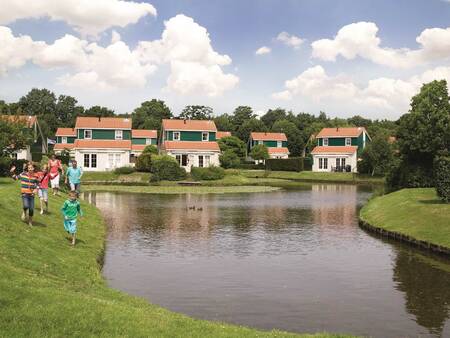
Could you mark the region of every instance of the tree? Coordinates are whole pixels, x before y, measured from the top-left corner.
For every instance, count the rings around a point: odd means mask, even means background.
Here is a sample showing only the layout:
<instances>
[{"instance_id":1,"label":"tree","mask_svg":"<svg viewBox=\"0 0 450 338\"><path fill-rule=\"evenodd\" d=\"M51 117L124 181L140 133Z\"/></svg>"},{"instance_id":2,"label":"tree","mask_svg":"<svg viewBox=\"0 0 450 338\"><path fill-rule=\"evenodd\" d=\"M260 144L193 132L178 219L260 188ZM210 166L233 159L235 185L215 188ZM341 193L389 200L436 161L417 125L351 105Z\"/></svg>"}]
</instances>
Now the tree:
<instances>
[{"instance_id":1,"label":"tree","mask_svg":"<svg viewBox=\"0 0 450 338\"><path fill-rule=\"evenodd\" d=\"M223 151L221 155L219 157L220 164L223 168L227 169L228 168L235 168L239 166L240 162L241 162L239 157L233 150L229 149L224 151Z\"/></svg>"},{"instance_id":2,"label":"tree","mask_svg":"<svg viewBox=\"0 0 450 338\"><path fill-rule=\"evenodd\" d=\"M265 160L269 158L268 147L262 144L258 144L252 148L250 154L251 158L257 161Z\"/></svg>"},{"instance_id":3,"label":"tree","mask_svg":"<svg viewBox=\"0 0 450 338\"><path fill-rule=\"evenodd\" d=\"M56 104L56 117L58 122L58 126L65 126L67 127L75 125L75 120L78 115L82 115L84 112L84 107L77 105L78 101L72 96L60 95Z\"/></svg>"},{"instance_id":4,"label":"tree","mask_svg":"<svg viewBox=\"0 0 450 338\"><path fill-rule=\"evenodd\" d=\"M220 139L219 139L218 143L221 151L224 152L229 150L234 152L239 158L243 158L245 157L246 149L246 145L243 141L236 137L232 136L228 137L224 137Z\"/></svg>"},{"instance_id":5,"label":"tree","mask_svg":"<svg viewBox=\"0 0 450 338\"><path fill-rule=\"evenodd\" d=\"M300 156L302 155L305 144L300 131L294 123L289 121L285 119L286 120L280 120L275 122L272 127L272 131L285 133L288 140L287 145L291 156Z\"/></svg>"},{"instance_id":6,"label":"tree","mask_svg":"<svg viewBox=\"0 0 450 338\"><path fill-rule=\"evenodd\" d=\"M253 112L252 108L248 106L238 106L234 111L230 119L233 125L233 129L231 130L237 131L239 127L243 125L246 121L256 118L256 116Z\"/></svg>"},{"instance_id":7,"label":"tree","mask_svg":"<svg viewBox=\"0 0 450 338\"><path fill-rule=\"evenodd\" d=\"M287 118L287 114L285 110L280 108L278 108L273 110L269 109L266 114L265 114L261 117L261 121L270 129L271 129L274 123L279 120L284 120Z\"/></svg>"},{"instance_id":8,"label":"tree","mask_svg":"<svg viewBox=\"0 0 450 338\"><path fill-rule=\"evenodd\" d=\"M84 111L83 116L92 117L115 117L114 110L112 110L108 108L96 105L89 108Z\"/></svg>"},{"instance_id":9,"label":"tree","mask_svg":"<svg viewBox=\"0 0 450 338\"><path fill-rule=\"evenodd\" d=\"M263 122L255 118L251 118L253 119L246 120L241 126L239 126L236 132L236 136L242 140L246 143L247 143L251 132L262 132L267 131L267 128Z\"/></svg>"},{"instance_id":10,"label":"tree","mask_svg":"<svg viewBox=\"0 0 450 338\"><path fill-rule=\"evenodd\" d=\"M356 115L352 117L347 119L347 123L350 125L357 127L365 127L366 129L372 124L372 120L364 118L359 115Z\"/></svg>"},{"instance_id":11,"label":"tree","mask_svg":"<svg viewBox=\"0 0 450 338\"><path fill-rule=\"evenodd\" d=\"M359 163L358 172L364 172L369 173L373 176L376 175L383 176L387 174L393 163L394 159L394 154L392 145L388 141L388 135L378 135L372 139L372 141L366 147L363 152L361 156L361 163ZM359 170L360 167L364 169Z\"/></svg>"},{"instance_id":12,"label":"tree","mask_svg":"<svg viewBox=\"0 0 450 338\"><path fill-rule=\"evenodd\" d=\"M32 136L30 131L22 123L16 122L11 122L4 119L0 119L0 157L8 157L14 152L21 149L25 148L32 143Z\"/></svg>"},{"instance_id":13,"label":"tree","mask_svg":"<svg viewBox=\"0 0 450 338\"><path fill-rule=\"evenodd\" d=\"M221 131L234 131L234 127L230 117L228 114L223 114L214 118L214 121L218 130Z\"/></svg>"},{"instance_id":14,"label":"tree","mask_svg":"<svg viewBox=\"0 0 450 338\"><path fill-rule=\"evenodd\" d=\"M147 145L144 149L142 153L157 154L158 154L158 150L156 146L152 145Z\"/></svg>"},{"instance_id":15,"label":"tree","mask_svg":"<svg viewBox=\"0 0 450 338\"><path fill-rule=\"evenodd\" d=\"M173 116L171 111L169 107L162 100L152 99L152 100L141 103L141 106L135 109L132 114L133 129L154 129L159 130L161 127L162 119L169 119Z\"/></svg>"},{"instance_id":16,"label":"tree","mask_svg":"<svg viewBox=\"0 0 450 338\"><path fill-rule=\"evenodd\" d=\"M179 116L179 118L183 119L208 120L212 119L213 111L211 107L199 105L187 105L183 110Z\"/></svg>"}]
</instances>

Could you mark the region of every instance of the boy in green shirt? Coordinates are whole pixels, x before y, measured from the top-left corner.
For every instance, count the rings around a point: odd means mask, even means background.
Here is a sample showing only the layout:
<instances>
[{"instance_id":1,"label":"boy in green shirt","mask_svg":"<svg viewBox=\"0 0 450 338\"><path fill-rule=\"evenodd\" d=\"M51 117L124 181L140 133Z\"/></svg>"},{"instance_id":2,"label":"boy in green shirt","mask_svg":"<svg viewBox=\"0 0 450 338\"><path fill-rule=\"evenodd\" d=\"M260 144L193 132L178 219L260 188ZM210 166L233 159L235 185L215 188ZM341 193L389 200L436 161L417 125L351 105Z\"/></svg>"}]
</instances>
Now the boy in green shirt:
<instances>
[{"instance_id":1,"label":"boy in green shirt","mask_svg":"<svg viewBox=\"0 0 450 338\"><path fill-rule=\"evenodd\" d=\"M83 215L79 201L77 199L77 193L74 191L69 191L69 198L65 201L61 210L64 216L64 227L67 232L71 235L72 239L71 243L74 247L76 241L77 221L77 217L79 214L81 218Z\"/></svg>"}]
</instances>

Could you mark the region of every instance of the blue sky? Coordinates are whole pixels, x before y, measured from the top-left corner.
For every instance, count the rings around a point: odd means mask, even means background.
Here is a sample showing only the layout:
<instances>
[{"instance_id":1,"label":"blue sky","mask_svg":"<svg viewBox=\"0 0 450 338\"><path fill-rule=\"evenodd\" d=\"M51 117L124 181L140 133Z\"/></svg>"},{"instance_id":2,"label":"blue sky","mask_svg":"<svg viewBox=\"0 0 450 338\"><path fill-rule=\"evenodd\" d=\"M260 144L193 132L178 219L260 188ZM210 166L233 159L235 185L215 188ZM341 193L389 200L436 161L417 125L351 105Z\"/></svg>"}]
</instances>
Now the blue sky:
<instances>
[{"instance_id":1,"label":"blue sky","mask_svg":"<svg viewBox=\"0 0 450 338\"><path fill-rule=\"evenodd\" d=\"M53 9L50 0L36 0L40 5L24 14L19 5L26 6L26 1L14 0L0 19L0 26L10 29L0 34L0 41L18 53L0 51L0 100L15 101L33 87L46 87L58 94L74 95L82 105L101 104L122 113L130 111L146 99L157 98L164 99L177 115L186 104L209 104L217 114L231 112L237 105L249 105L259 112L278 107L314 113L324 111L333 116L348 116L360 114L373 118L397 118L408 109L409 99L425 81L450 77L450 2L441 0L352 1L300 0L275 1L265 0L237 1L179 1L171 0L149 1L146 8L134 1L130 12L124 11L119 0L102 0L98 8L92 9L87 1L68 0ZM282 31L303 41L295 48L276 39ZM61 46L54 41L62 38L67 34L73 36ZM268 54L256 55L255 51L264 46L271 50ZM115 42L111 41L112 31L118 32ZM109 49L119 39L121 45ZM145 51L141 48L143 40L147 43ZM329 39L321 44L313 44L322 39ZM75 16L75 6L82 8ZM152 14L152 6L157 12L156 16ZM20 40L25 36L29 37L29 41ZM181 53L172 53L177 47ZM16 65L10 60L20 60Z\"/></svg>"}]
</instances>

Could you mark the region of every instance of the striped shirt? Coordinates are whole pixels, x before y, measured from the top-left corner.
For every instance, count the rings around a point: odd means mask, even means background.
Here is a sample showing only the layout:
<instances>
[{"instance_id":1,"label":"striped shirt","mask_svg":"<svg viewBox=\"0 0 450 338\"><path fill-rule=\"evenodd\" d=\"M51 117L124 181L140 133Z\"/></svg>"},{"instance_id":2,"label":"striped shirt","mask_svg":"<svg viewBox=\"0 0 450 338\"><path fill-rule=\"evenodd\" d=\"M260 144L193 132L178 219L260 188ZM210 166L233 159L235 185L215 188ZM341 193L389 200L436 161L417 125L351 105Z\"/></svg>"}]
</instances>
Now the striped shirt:
<instances>
[{"instance_id":1,"label":"striped shirt","mask_svg":"<svg viewBox=\"0 0 450 338\"><path fill-rule=\"evenodd\" d=\"M35 173L31 174L27 172L22 172L21 174L17 176L17 179L20 180L21 188L21 193L24 194L34 194L34 191L37 189L39 182L38 176Z\"/></svg>"}]
</instances>

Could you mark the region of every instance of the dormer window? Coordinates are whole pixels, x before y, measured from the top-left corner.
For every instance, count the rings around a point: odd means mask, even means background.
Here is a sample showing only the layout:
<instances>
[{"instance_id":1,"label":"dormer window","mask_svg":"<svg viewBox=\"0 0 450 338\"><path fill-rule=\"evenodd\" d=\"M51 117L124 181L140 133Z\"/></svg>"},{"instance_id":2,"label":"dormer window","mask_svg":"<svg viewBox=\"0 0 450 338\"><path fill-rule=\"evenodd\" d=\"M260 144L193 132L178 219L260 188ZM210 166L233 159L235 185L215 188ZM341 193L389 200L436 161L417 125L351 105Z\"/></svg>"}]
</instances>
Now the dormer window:
<instances>
[{"instance_id":1,"label":"dormer window","mask_svg":"<svg viewBox=\"0 0 450 338\"><path fill-rule=\"evenodd\" d=\"M92 130L84 130L84 139L92 139Z\"/></svg>"},{"instance_id":2,"label":"dormer window","mask_svg":"<svg viewBox=\"0 0 450 338\"><path fill-rule=\"evenodd\" d=\"M282 141L277 141L277 147L280 148L282 147Z\"/></svg>"},{"instance_id":3,"label":"dormer window","mask_svg":"<svg viewBox=\"0 0 450 338\"><path fill-rule=\"evenodd\" d=\"M202 132L202 141L208 141L209 135L209 133L207 132Z\"/></svg>"},{"instance_id":4,"label":"dormer window","mask_svg":"<svg viewBox=\"0 0 450 338\"><path fill-rule=\"evenodd\" d=\"M179 141L180 139L180 132L173 132L173 140L175 141Z\"/></svg>"},{"instance_id":5,"label":"dormer window","mask_svg":"<svg viewBox=\"0 0 450 338\"><path fill-rule=\"evenodd\" d=\"M351 146L351 138L345 138L345 145L347 146Z\"/></svg>"},{"instance_id":6,"label":"dormer window","mask_svg":"<svg viewBox=\"0 0 450 338\"><path fill-rule=\"evenodd\" d=\"M329 142L328 138L323 138L323 146L328 146L329 143L328 140Z\"/></svg>"},{"instance_id":7,"label":"dormer window","mask_svg":"<svg viewBox=\"0 0 450 338\"><path fill-rule=\"evenodd\" d=\"M123 138L123 131L121 130L115 130L115 139L118 140L122 140Z\"/></svg>"},{"instance_id":8,"label":"dormer window","mask_svg":"<svg viewBox=\"0 0 450 338\"><path fill-rule=\"evenodd\" d=\"M146 138L145 141L146 146L147 145L151 145L151 138Z\"/></svg>"},{"instance_id":9,"label":"dormer window","mask_svg":"<svg viewBox=\"0 0 450 338\"><path fill-rule=\"evenodd\" d=\"M262 140L258 140L258 145L263 145L263 141Z\"/></svg>"},{"instance_id":10,"label":"dormer window","mask_svg":"<svg viewBox=\"0 0 450 338\"><path fill-rule=\"evenodd\" d=\"M63 136L61 139L61 143L66 144L67 142L67 137Z\"/></svg>"}]
</instances>

